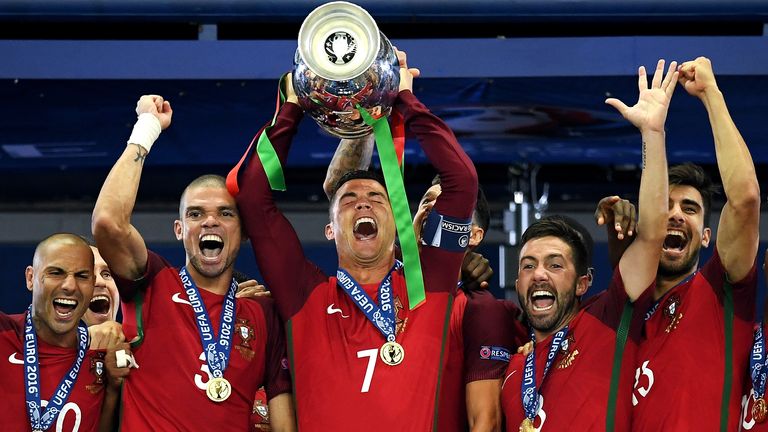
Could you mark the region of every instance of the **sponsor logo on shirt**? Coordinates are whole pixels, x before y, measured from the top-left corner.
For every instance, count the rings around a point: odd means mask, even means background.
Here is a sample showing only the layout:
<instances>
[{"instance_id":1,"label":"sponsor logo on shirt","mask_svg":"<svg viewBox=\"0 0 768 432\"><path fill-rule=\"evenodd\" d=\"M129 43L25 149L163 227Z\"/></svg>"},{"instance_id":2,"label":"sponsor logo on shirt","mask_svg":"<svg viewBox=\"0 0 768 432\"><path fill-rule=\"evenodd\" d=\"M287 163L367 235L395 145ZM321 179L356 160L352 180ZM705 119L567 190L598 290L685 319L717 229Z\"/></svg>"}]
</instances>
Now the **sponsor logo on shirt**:
<instances>
[{"instance_id":1,"label":"sponsor logo on shirt","mask_svg":"<svg viewBox=\"0 0 768 432\"><path fill-rule=\"evenodd\" d=\"M335 308L334 306L334 302L327 307L327 311L326 311L328 315L333 315L331 314L337 313L343 318L349 318L349 316L348 315L344 315L342 310L339 308Z\"/></svg>"},{"instance_id":2,"label":"sponsor logo on shirt","mask_svg":"<svg viewBox=\"0 0 768 432\"><path fill-rule=\"evenodd\" d=\"M23 359L19 358L17 358L17 352L15 352L8 357L8 361L12 364L16 364L23 365L24 363Z\"/></svg>"},{"instance_id":3,"label":"sponsor logo on shirt","mask_svg":"<svg viewBox=\"0 0 768 432\"><path fill-rule=\"evenodd\" d=\"M191 306L191 303L188 301L180 297L180 293L176 292L178 293L174 293L172 297L172 301L177 303L189 305Z\"/></svg>"},{"instance_id":4,"label":"sponsor logo on shirt","mask_svg":"<svg viewBox=\"0 0 768 432\"><path fill-rule=\"evenodd\" d=\"M480 359L499 361L510 362L510 351L503 347L491 346L482 346L480 350Z\"/></svg>"}]
</instances>

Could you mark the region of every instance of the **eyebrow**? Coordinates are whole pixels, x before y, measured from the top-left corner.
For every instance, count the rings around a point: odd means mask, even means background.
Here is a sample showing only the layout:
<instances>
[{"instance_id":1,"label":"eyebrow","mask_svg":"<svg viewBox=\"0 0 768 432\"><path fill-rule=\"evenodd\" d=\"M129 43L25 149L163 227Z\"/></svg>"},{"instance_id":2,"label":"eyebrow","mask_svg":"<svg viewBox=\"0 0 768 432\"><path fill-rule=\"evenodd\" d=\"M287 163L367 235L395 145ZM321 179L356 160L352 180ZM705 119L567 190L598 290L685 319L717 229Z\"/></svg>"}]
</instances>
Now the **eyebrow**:
<instances>
[{"instance_id":1,"label":"eyebrow","mask_svg":"<svg viewBox=\"0 0 768 432\"><path fill-rule=\"evenodd\" d=\"M546 255L544 258L545 261L557 258L565 259L565 255L557 253L553 253L553 254ZM520 258L520 262L522 262L526 260L530 260L537 261L539 260L534 257L529 255Z\"/></svg>"},{"instance_id":2,"label":"eyebrow","mask_svg":"<svg viewBox=\"0 0 768 432\"><path fill-rule=\"evenodd\" d=\"M698 202L692 199L691 199L686 198L682 200L682 204L687 205L691 205L701 209L702 207Z\"/></svg>"}]
</instances>

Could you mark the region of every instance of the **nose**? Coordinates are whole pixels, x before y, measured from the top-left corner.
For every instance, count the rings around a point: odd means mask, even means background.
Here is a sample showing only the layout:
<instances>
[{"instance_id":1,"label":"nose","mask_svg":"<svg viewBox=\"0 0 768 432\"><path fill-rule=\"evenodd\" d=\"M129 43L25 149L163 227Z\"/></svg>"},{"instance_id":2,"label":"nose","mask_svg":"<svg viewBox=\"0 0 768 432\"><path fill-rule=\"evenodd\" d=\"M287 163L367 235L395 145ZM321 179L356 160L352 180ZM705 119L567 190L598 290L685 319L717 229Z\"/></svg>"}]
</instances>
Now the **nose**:
<instances>
[{"instance_id":1,"label":"nose","mask_svg":"<svg viewBox=\"0 0 768 432\"><path fill-rule=\"evenodd\" d=\"M67 293L72 293L76 291L77 287L77 281L74 273L68 273L61 285L62 290L63 290Z\"/></svg>"},{"instance_id":2,"label":"nose","mask_svg":"<svg viewBox=\"0 0 768 432\"><path fill-rule=\"evenodd\" d=\"M674 222L682 223L684 221L683 214L682 210L680 206L676 204L675 204L670 207L669 212L669 218L668 216L669 221Z\"/></svg>"},{"instance_id":3,"label":"nose","mask_svg":"<svg viewBox=\"0 0 768 432\"><path fill-rule=\"evenodd\" d=\"M209 214L203 221L202 225L206 227L217 226L219 223L218 218L213 214Z\"/></svg>"},{"instance_id":4,"label":"nose","mask_svg":"<svg viewBox=\"0 0 768 432\"><path fill-rule=\"evenodd\" d=\"M371 208L371 204L366 200L360 200L362 201L358 201L355 208L358 210L365 209L369 209Z\"/></svg>"},{"instance_id":5,"label":"nose","mask_svg":"<svg viewBox=\"0 0 768 432\"><path fill-rule=\"evenodd\" d=\"M101 273L96 273L95 278L95 287L105 287L106 285L106 281L102 275Z\"/></svg>"},{"instance_id":6,"label":"nose","mask_svg":"<svg viewBox=\"0 0 768 432\"><path fill-rule=\"evenodd\" d=\"M545 269L545 266L541 265L537 265L535 269L534 268L533 277L535 282L544 281L548 279L548 275Z\"/></svg>"}]
</instances>

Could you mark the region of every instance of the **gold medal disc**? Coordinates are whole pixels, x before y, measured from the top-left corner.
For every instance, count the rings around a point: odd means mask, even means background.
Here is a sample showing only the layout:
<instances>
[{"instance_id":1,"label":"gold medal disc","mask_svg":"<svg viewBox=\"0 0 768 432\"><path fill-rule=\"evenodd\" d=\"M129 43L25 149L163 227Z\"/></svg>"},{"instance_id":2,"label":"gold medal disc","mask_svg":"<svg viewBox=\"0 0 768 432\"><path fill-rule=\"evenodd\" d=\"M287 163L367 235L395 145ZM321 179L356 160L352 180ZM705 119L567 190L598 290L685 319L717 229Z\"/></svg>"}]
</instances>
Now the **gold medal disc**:
<instances>
[{"instance_id":1,"label":"gold medal disc","mask_svg":"<svg viewBox=\"0 0 768 432\"><path fill-rule=\"evenodd\" d=\"M519 432L535 432L536 430L531 419L527 418L525 418L521 424L519 428Z\"/></svg>"},{"instance_id":2,"label":"gold medal disc","mask_svg":"<svg viewBox=\"0 0 768 432\"><path fill-rule=\"evenodd\" d=\"M768 416L768 405L765 400L763 397L756 399L751 411L753 419L758 423L763 423Z\"/></svg>"},{"instance_id":3,"label":"gold medal disc","mask_svg":"<svg viewBox=\"0 0 768 432\"><path fill-rule=\"evenodd\" d=\"M394 366L398 365L403 361L404 357L404 348L398 343L394 341L388 341L381 347L380 352L380 357L382 361L386 364L390 366Z\"/></svg>"},{"instance_id":4,"label":"gold medal disc","mask_svg":"<svg viewBox=\"0 0 768 432\"><path fill-rule=\"evenodd\" d=\"M231 395L232 389L230 383L223 376L218 378L213 378L208 381L206 388L206 393L209 399L215 402L219 403L224 401Z\"/></svg>"}]
</instances>

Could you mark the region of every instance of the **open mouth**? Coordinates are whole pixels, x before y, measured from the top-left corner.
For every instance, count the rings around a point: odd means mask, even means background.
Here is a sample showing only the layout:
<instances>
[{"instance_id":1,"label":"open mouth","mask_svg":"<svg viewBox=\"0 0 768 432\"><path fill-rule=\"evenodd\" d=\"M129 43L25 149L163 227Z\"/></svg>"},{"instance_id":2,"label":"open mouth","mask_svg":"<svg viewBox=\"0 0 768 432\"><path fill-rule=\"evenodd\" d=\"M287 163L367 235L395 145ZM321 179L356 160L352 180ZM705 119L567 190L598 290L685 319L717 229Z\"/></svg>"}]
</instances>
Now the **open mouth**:
<instances>
[{"instance_id":1,"label":"open mouth","mask_svg":"<svg viewBox=\"0 0 768 432\"><path fill-rule=\"evenodd\" d=\"M73 317L74 312L78 305L77 301L73 299L63 298L54 298L53 301L53 306L55 311L57 315L60 319L69 319Z\"/></svg>"},{"instance_id":2,"label":"open mouth","mask_svg":"<svg viewBox=\"0 0 768 432\"><path fill-rule=\"evenodd\" d=\"M362 217L356 221L354 227L353 232L356 239L361 240L366 240L371 239L376 237L378 231L377 226L375 220L369 217Z\"/></svg>"},{"instance_id":3,"label":"open mouth","mask_svg":"<svg viewBox=\"0 0 768 432\"><path fill-rule=\"evenodd\" d=\"M535 290L531 295L531 303L533 310L537 312L550 310L554 305L556 297L552 292L545 290Z\"/></svg>"},{"instance_id":4,"label":"open mouth","mask_svg":"<svg viewBox=\"0 0 768 432\"><path fill-rule=\"evenodd\" d=\"M102 295L95 295L92 299L89 305L89 310L97 314L105 315L109 313L110 305L110 300L108 296Z\"/></svg>"},{"instance_id":5,"label":"open mouth","mask_svg":"<svg viewBox=\"0 0 768 432\"><path fill-rule=\"evenodd\" d=\"M209 258L214 258L221 254L224 244L223 240L220 236L213 234L207 234L202 237L199 244L200 249L203 256Z\"/></svg>"},{"instance_id":6,"label":"open mouth","mask_svg":"<svg viewBox=\"0 0 768 432\"><path fill-rule=\"evenodd\" d=\"M688 240L684 232L677 230L671 230L670 228L667 232L663 245L663 250L668 251L673 251L680 252L687 246Z\"/></svg>"}]
</instances>

